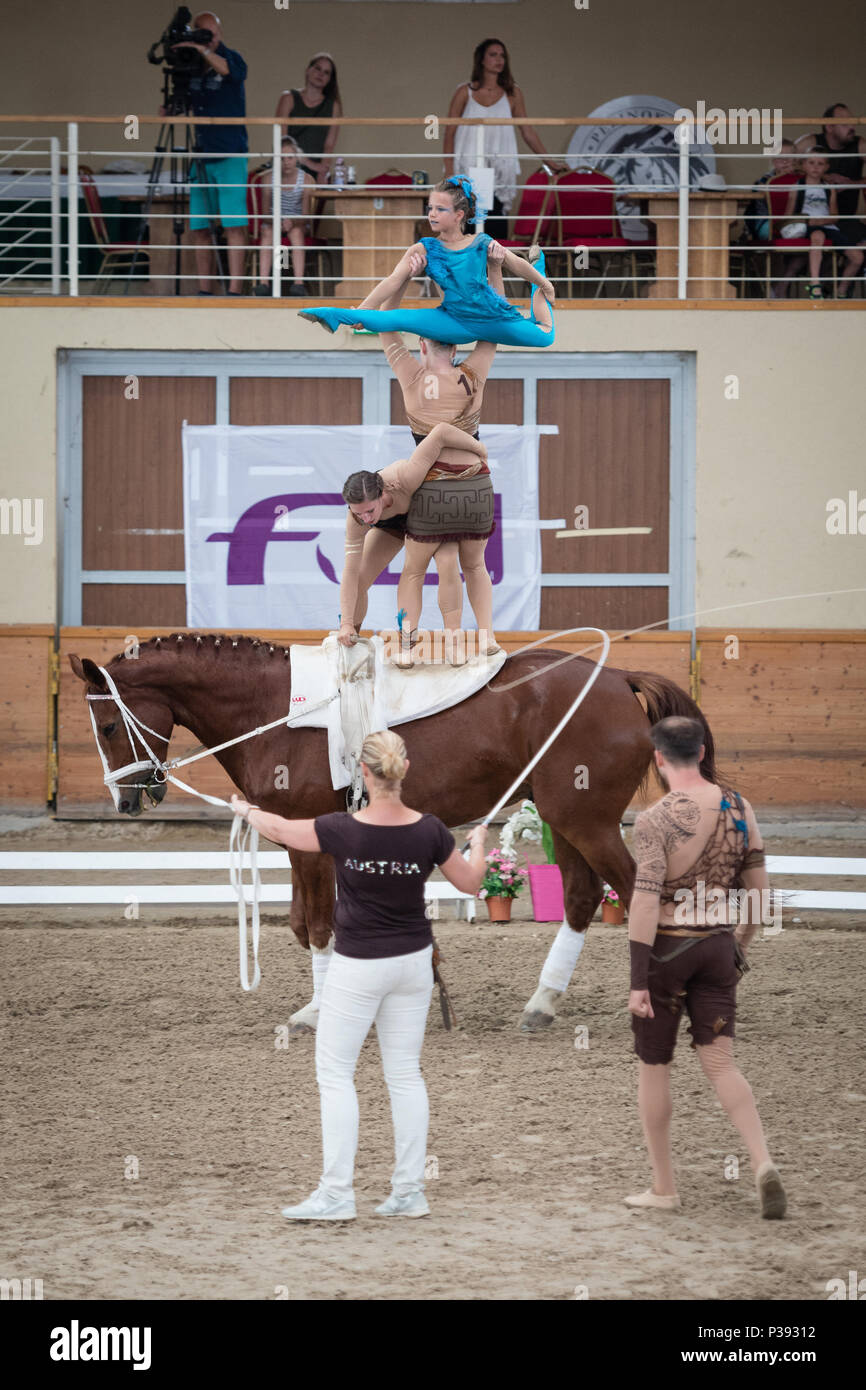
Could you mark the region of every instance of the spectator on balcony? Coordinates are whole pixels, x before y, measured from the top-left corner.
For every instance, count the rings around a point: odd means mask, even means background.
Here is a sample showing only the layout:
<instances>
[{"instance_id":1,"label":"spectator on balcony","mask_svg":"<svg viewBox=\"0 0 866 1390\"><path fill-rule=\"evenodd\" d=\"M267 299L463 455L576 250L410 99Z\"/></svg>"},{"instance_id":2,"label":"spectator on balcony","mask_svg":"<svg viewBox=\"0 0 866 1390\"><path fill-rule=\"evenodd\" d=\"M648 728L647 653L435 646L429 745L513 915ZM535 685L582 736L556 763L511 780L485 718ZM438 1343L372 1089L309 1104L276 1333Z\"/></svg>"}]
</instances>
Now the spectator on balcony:
<instances>
[{"instance_id":1,"label":"spectator on balcony","mask_svg":"<svg viewBox=\"0 0 866 1390\"><path fill-rule=\"evenodd\" d=\"M195 159L192 166L190 202L190 227L195 248L201 295L212 294L212 256L210 223L219 216L228 246L229 295L241 295L247 224L247 160L248 144L246 127L241 125L195 126ZM229 49L223 42L220 21L212 12L201 12L192 20L192 28L209 30L212 41L206 45L186 41L174 47L195 48L203 59L203 70L191 78L189 85L193 115L204 117L242 117L246 114L244 85L248 66L239 53Z\"/></svg>"},{"instance_id":2,"label":"spectator on balcony","mask_svg":"<svg viewBox=\"0 0 866 1390\"><path fill-rule=\"evenodd\" d=\"M748 203L744 215L745 233L748 242L768 242L770 233L770 220L765 185L775 178L794 174L797 168L797 162L794 156L795 148L794 141L784 138L780 143L779 154L772 156L770 168L756 180L754 187L756 194L759 189L764 190Z\"/></svg>"},{"instance_id":3,"label":"spectator on balcony","mask_svg":"<svg viewBox=\"0 0 866 1390\"><path fill-rule=\"evenodd\" d=\"M834 246L845 250L846 257L843 276L839 283L837 293L840 298L846 298L850 291L853 277L863 266L864 250L846 245L847 233L841 231L836 221L838 213L837 188L829 184L829 161L820 151L812 151L804 160L804 174L797 184L792 185L786 209L786 219L798 220L802 217L806 223L810 246L808 254L811 283L806 286L810 298L824 298L819 277L824 250Z\"/></svg>"},{"instance_id":4,"label":"spectator on balcony","mask_svg":"<svg viewBox=\"0 0 866 1390\"><path fill-rule=\"evenodd\" d=\"M474 51L472 72L469 82L461 84L453 95L448 112L448 117L485 118L525 118L527 114L523 94L513 79L507 48L498 39L485 39ZM484 127L484 162L494 170L494 198L483 228L492 238L500 240L508 236L508 214L519 183L523 183L517 151L515 127L503 125ZM478 165L477 150L477 127L467 125L447 126L443 146L446 177L455 174L470 176L471 168ZM567 172L568 164L550 158L532 125L521 124L519 128L525 143L556 172Z\"/></svg>"},{"instance_id":5,"label":"spectator on balcony","mask_svg":"<svg viewBox=\"0 0 866 1390\"><path fill-rule=\"evenodd\" d=\"M835 187L838 215L841 220L842 244L848 248L866 244L866 224L857 219L858 206L863 178L866 153L866 140L852 123L850 109L844 103L834 103L824 111L825 122L821 131L801 136L796 143L797 149L822 153L828 156L829 168L824 182Z\"/></svg>"},{"instance_id":6,"label":"spectator on balcony","mask_svg":"<svg viewBox=\"0 0 866 1390\"><path fill-rule=\"evenodd\" d=\"M281 235L288 238L290 244L293 280L289 295L300 296L305 295L304 280L305 250L304 235L308 231L314 178L300 166L301 149L291 135L282 138L281 179ZM259 283L254 291L257 296L270 295L272 291L270 280L272 265L272 189L266 185L262 189L262 227L259 239Z\"/></svg>"},{"instance_id":7,"label":"spectator on balcony","mask_svg":"<svg viewBox=\"0 0 866 1390\"><path fill-rule=\"evenodd\" d=\"M343 114L334 59L328 52L320 52L313 56L306 67L304 88L283 91L275 111L278 118L295 117L340 118ZM312 175L317 184L326 182L330 167L330 157L337 142L339 127L312 124L284 126L283 134L293 136L305 156L301 161L301 168Z\"/></svg>"}]
</instances>

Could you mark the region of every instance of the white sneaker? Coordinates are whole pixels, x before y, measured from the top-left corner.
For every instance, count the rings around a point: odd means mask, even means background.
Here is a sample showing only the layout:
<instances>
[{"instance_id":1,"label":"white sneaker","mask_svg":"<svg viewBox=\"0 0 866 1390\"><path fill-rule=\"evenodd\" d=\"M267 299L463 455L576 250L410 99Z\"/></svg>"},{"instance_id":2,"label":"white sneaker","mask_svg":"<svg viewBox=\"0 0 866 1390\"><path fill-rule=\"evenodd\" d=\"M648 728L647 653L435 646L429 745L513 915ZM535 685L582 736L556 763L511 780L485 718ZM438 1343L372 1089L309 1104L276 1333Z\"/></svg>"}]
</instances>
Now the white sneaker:
<instances>
[{"instance_id":1,"label":"white sneaker","mask_svg":"<svg viewBox=\"0 0 866 1390\"><path fill-rule=\"evenodd\" d=\"M356 1219L356 1210L354 1198L336 1200L329 1197L318 1188L312 1195L298 1205L283 1207L282 1214L287 1220L300 1221L337 1221Z\"/></svg>"},{"instance_id":2,"label":"white sneaker","mask_svg":"<svg viewBox=\"0 0 866 1390\"><path fill-rule=\"evenodd\" d=\"M404 1216L414 1218L419 1218L430 1214L430 1209L425 1194L421 1191L416 1191L403 1197L393 1193L380 1205L375 1210L377 1215L388 1216Z\"/></svg>"}]
</instances>

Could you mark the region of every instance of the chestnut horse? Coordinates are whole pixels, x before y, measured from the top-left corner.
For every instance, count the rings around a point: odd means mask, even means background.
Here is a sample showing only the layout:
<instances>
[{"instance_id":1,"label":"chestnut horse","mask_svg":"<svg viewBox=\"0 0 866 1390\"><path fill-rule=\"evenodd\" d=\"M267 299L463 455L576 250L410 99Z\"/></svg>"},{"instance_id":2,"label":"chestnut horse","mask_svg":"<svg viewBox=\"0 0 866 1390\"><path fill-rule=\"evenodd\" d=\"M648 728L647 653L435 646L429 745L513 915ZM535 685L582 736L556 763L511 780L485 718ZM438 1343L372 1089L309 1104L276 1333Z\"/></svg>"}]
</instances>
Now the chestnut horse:
<instances>
[{"instance_id":1,"label":"chestnut horse","mask_svg":"<svg viewBox=\"0 0 866 1390\"><path fill-rule=\"evenodd\" d=\"M521 1027L532 1032L552 1024L558 1000L569 981L606 880L626 902L634 889L634 865L620 834L620 819L651 766L650 724L674 713L699 719L705 728L704 775L715 781L713 737L700 709L675 683L657 675L604 668L583 703L517 794L531 798L551 828L564 888L565 920L541 972L539 986L525 1007ZM403 787L406 804L433 813L452 828L484 818L556 726L595 667L586 657L538 648L511 656L490 683L468 699L436 715L399 725L412 763ZM214 746L291 712L289 651L261 640L186 633L141 643L136 660L115 656L107 667L123 701L146 726L167 738L176 724L189 730L206 747ZM307 818L345 808L345 793L331 788L326 729L279 727L215 755L243 797L266 810L294 818ZM293 891L289 923L300 942L318 952L329 950L335 895L333 865L328 856L290 851ZM131 760L128 738L113 699L91 702L101 747L110 769L124 768ZM150 774L138 772L118 784L118 810L133 817L142 810L142 783ZM106 694L107 687L96 663L73 655L69 662L90 693ZM295 1034L315 1027L316 999L291 1018ZM151 797L162 800L165 785L152 784ZM151 743L162 758L167 743Z\"/></svg>"}]
</instances>

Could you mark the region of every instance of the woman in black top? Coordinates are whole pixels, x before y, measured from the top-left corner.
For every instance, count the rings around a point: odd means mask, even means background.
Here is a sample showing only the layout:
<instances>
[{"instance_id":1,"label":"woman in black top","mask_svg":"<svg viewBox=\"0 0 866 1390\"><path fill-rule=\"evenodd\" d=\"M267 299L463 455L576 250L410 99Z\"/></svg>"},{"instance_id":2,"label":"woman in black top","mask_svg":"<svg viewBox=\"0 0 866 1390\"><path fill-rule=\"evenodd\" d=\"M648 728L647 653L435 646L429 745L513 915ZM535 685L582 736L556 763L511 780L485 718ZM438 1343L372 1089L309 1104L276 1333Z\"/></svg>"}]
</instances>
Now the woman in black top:
<instances>
[{"instance_id":1,"label":"woman in black top","mask_svg":"<svg viewBox=\"0 0 866 1390\"><path fill-rule=\"evenodd\" d=\"M282 92L275 112L278 118L309 116L319 118L343 116L335 63L330 54L323 52L315 55L307 65L304 87L300 90L292 89ZM296 140L306 157L300 163L302 168L313 176L317 183L325 183L330 167L330 156L336 145L339 127L319 125L293 125L285 127L283 133L290 135Z\"/></svg>"},{"instance_id":2,"label":"woman in black top","mask_svg":"<svg viewBox=\"0 0 866 1390\"><path fill-rule=\"evenodd\" d=\"M290 820L253 808L235 795L232 808L269 839L302 851L332 853L337 873L338 896L334 919L335 947L322 992L316 1038L316 1070L321 1099L323 1166L318 1189L302 1203L282 1209L289 1220L347 1220L356 1217L353 1176L358 1137L358 1105L353 1076L362 1043L375 1020L394 1124L396 1160L390 1197L376 1209L377 1214L418 1217L430 1214L423 1187L429 1112L427 1094L420 1068L420 1055L432 989L432 931L425 913L424 883L436 865L460 892L476 893L484 875L486 826L476 827L470 834L471 852L468 863L456 848L452 834L438 818L409 809L402 801L401 783L409 767L403 740L391 730L370 735L362 745L361 764L370 804L355 814L340 812L305 820Z\"/></svg>"}]
</instances>

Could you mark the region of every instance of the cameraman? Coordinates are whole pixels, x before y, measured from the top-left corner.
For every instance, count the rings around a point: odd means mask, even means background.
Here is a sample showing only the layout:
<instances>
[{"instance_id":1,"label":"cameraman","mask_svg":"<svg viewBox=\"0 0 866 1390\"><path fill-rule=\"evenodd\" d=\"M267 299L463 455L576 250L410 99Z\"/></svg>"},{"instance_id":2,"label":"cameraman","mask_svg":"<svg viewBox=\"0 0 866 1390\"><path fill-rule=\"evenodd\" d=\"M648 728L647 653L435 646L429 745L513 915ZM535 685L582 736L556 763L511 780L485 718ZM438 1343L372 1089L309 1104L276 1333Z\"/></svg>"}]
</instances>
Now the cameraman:
<instances>
[{"instance_id":1,"label":"cameraman","mask_svg":"<svg viewBox=\"0 0 866 1390\"><path fill-rule=\"evenodd\" d=\"M192 163L190 203L190 227L195 245L201 296L212 294L210 276L212 268L210 221L218 216L225 231L230 279L229 295L241 295L246 240L247 214L247 160L248 144L246 127L239 125L196 126L195 149L197 157ZM206 117L245 117L244 81L248 70L243 57L223 44L220 20L212 12L202 12L193 18L192 29L208 31L212 37L207 45L186 40L172 47L196 49L203 59L202 71L190 79L191 115Z\"/></svg>"}]
</instances>

